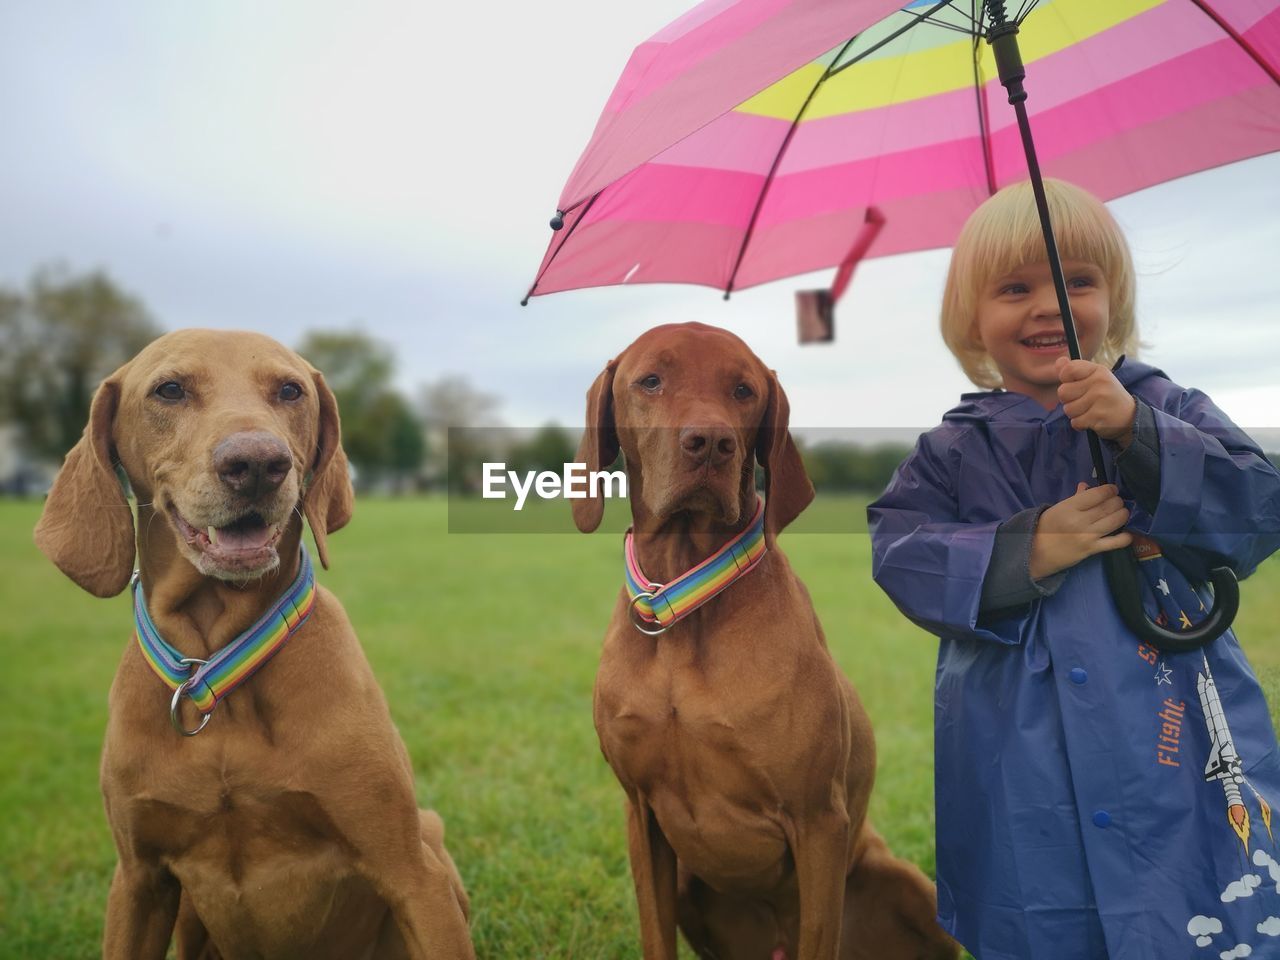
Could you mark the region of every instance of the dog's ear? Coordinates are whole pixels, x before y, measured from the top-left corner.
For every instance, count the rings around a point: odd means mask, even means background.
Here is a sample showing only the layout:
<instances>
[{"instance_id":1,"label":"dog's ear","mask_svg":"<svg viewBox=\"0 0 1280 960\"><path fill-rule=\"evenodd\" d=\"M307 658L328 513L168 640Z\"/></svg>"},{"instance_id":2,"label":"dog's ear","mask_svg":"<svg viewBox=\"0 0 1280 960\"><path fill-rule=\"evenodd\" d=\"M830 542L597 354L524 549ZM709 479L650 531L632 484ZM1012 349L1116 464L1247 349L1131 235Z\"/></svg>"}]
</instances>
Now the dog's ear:
<instances>
[{"instance_id":1,"label":"dog's ear","mask_svg":"<svg viewBox=\"0 0 1280 960\"><path fill-rule=\"evenodd\" d=\"M99 597L111 597L123 591L132 573L136 548L133 514L115 470L112 434L120 397L119 371L100 385L93 398L89 419L81 438L68 453L50 491L34 533L35 545L66 575L89 593Z\"/></svg>"},{"instance_id":2,"label":"dog's ear","mask_svg":"<svg viewBox=\"0 0 1280 960\"><path fill-rule=\"evenodd\" d=\"M756 456L765 469L766 483L765 529L767 537L775 537L805 509L814 497L814 489L789 430L789 402L779 383L775 372L770 371L768 404L757 435Z\"/></svg>"},{"instance_id":3,"label":"dog's ear","mask_svg":"<svg viewBox=\"0 0 1280 960\"><path fill-rule=\"evenodd\" d=\"M313 378L319 402L319 423L317 448L309 482L303 496L303 512L310 527L321 565L328 569L327 535L345 526L352 517L354 495L350 477L348 460L342 448L339 413L335 396L319 371L313 371Z\"/></svg>"},{"instance_id":4,"label":"dog's ear","mask_svg":"<svg viewBox=\"0 0 1280 960\"><path fill-rule=\"evenodd\" d=\"M575 461L584 463L588 472L604 470L614 462L619 452L619 444L614 421L612 391L617 360L609 362L588 390L585 427ZM590 533L598 527L602 519L604 507L603 497L598 495L572 500L572 511L575 523L581 532Z\"/></svg>"}]
</instances>

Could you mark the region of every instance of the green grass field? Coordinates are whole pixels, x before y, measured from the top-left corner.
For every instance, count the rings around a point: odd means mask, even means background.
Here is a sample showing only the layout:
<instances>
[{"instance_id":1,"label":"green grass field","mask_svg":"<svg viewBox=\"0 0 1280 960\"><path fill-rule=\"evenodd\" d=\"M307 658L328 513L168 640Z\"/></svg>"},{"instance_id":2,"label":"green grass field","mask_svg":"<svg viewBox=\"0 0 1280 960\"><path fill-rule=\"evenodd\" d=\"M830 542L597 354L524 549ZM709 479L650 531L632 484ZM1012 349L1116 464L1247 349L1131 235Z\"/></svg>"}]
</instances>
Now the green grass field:
<instances>
[{"instance_id":1,"label":"green grass field","mask_svg":"<svg viewBox=\"0 0 1280 960\"><path fill-rule=\"evenodd\" d=\"M621 580L620 538L615 534L449 534L443 500L359 501L354 523L329 541L334 568L319 577L344 602L378 676L415 765L420 801L444 815L450 847L472 895L474 940L481 958L639 958L638 933L625 848L621 793L599 752L591 718L591 690L601 636ZM0 502L0 912L0 958L76 959L96 956L114 854L98 793L97 768L109 684L131 628L127 597L97 601L64 580L30 543L39 504ZM871 815L896 852L933 871L931 688L936 642L903 619L870 580L866 534L835 535L789 534L782 543L809 587L837 659L857 686L876 726L880 761ZM1271 561L1246 584L1237 628L1274 704L1280 702L1280 562ZM839 529L863 504L847 500L816 504L806 528ZM838 528L821 523L824 515L840 518ZM159 697L156 723L168 723Z\"/></svg>"}]
</instances>

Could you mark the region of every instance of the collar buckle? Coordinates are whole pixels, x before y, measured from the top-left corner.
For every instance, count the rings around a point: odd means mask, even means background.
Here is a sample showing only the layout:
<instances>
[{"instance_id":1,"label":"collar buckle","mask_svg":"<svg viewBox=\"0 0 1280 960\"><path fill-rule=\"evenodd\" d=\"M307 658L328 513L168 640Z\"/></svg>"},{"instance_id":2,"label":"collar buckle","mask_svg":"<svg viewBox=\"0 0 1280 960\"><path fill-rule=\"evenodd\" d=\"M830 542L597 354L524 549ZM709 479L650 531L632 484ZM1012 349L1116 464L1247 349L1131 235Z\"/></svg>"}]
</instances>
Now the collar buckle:
<instances>
[{"instance_id":1,"label":"collar buckle","mask_svg":"<svg viewBox=\"0 0 1280 960\"><path fill-rule=\"evenodd\" d=\"M189 730L184 728L179 714L181 697L188 694L189 688L197 678L199 666L206 665L209 661L197 658L182 658L178 662L191 668L191 676L178 685L171 699L170 710L170 717L172 725L177 732L186 737L191 737L201 732L210 721L216 702L209 712L204 714L198 726Z\"/></svg>"},{"instance_id":2,"label":"collar buckle","mask_svg":"<svg viewBox=\"0 0 1280 960\"><path fill-rule=\"evenodd\" d=\"M645 620L637 609L637 604L641 601L651 601L657 598L663 587L657 584L650 583L647 590L639 593L633 597L629 605L628 612L632 625L640 632L648 636L658 636L666 632L675 621L675 620L663 625L656 618L652 621ZM656 623L656 629L652 628Z\"/></svg>"}]
</instances>

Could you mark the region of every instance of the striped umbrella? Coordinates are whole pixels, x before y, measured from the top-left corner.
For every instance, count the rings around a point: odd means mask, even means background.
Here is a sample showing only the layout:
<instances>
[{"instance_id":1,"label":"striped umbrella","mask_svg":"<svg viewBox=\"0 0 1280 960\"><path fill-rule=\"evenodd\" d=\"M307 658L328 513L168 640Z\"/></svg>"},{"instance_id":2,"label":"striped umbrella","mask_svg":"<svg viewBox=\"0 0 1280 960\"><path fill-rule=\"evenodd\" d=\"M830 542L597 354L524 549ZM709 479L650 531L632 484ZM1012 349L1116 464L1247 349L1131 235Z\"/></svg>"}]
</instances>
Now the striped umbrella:
<instances>
[{"instance_id":1,"label":"striped umbrella","mask_svg":"<svg viewBox=\"0 0 1280 960\"><path fill-rule=\"evenodd\" d=\"M969 213L995 189L1028 176L1017 125L999 81L990 46L978 38L989 26L979 0L827 0L707 0L636 48L561 196L553 235L529 295L610 284L668 282L703 284L728 292L793 275L876 256L951 245ZM1280 148L1280 0L1045 0L1015 13L1028 79L1030 120L1043 169L1109 199L1173 178Z\"/></svg>"}]
</instances>

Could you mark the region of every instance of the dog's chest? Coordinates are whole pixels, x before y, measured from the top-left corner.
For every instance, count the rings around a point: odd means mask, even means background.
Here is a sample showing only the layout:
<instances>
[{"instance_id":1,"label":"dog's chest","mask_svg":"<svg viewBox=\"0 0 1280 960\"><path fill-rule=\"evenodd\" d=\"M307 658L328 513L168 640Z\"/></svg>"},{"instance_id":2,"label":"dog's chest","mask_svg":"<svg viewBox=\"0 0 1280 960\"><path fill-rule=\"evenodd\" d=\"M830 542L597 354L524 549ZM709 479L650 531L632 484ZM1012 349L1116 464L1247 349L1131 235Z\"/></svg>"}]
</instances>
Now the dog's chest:
<instances>
[{"instance_id":1,"label":"dog's chest","mask_svg":"<svg viewBox=\"0 0 1280 960\"><path fill-rule=\"evenodd\" d=\"M349 936L354 932L342 927L359 924L356 943L374 940L383 906L363 878L356 873L346 852L333 843L298 843L296 835L289 847L253 841L232 857L225 850L208 857L196 850L171 864L171 868L215 942L229 955L311 958L355 955L332 949L335 937Z\"/></svg>"},{"instance_id":2,"label":"dog's chest","mask_svg":"<svg viewBox=\"0 0 1280 960\"><path fill-rule=\"evenodd\" d=\"M265 778L251 784L243 782L245 771L233 763L221 768L211 764L187 766L178 777L165 770L152 770L146 787L129 796L108 796L114 820L122 821L134 845L150 851L178 880L217 943L233 953L286 957L330 955L312 949L338 911L346 915L352 902L376 900L353 868L349 847L316 792Z\"/></svg>"},{"instance_id":3,"label":"dog's chest","mask_svg":"<svg viewBox=\"0 0 1280 960\"><path fill-rule=\"evenodd\" d=\"M215 864L231 877L244 870L246 864L270 860L276 853L291 854L313 850L323 856L340 845L342 837L314 792L304 787L266 780L250 783L241 782L241 772L232 766L224 770L186 768L177 777L164 772L152 778L146 787L132 794L108 795L114 813L125 816L131 835L172 862L197 861Z\"/></svg>"},{"instance_id":4,"label":"dog's chest","mask_svg":"<svg viewBox=\"0 0 1280 960\"><path fill-rule=\"evenodd\" d=\"M732 671L699 668L680 655L611 663L608 656L603 660L596 691L596 723L603 750L620 777L645 789L652 784L678 784L714 773L724 783L749 781L752 789L760 788L759 779L770 774L764 769L783 731L784 685L778 682L736 682Z\"/></svg>"},{"instance_id":5,"label":"dog's chest","mask_svg":"<svg viewBox=\"0 0 1280 960\"><path fill-rule=\"evenodd\" d=\"M168 750L143 751L110 749L104 754L104 791L113 821L123 821L136 844L155 852L178 869L198 865L233 879L277 857L315 857L327 860L342 844L343 837L321 798L320 785L306 775L306 759L241 743L237 751L221 748L211 736L205 743L174 739Z\"/></svg>"}]
</instances>

